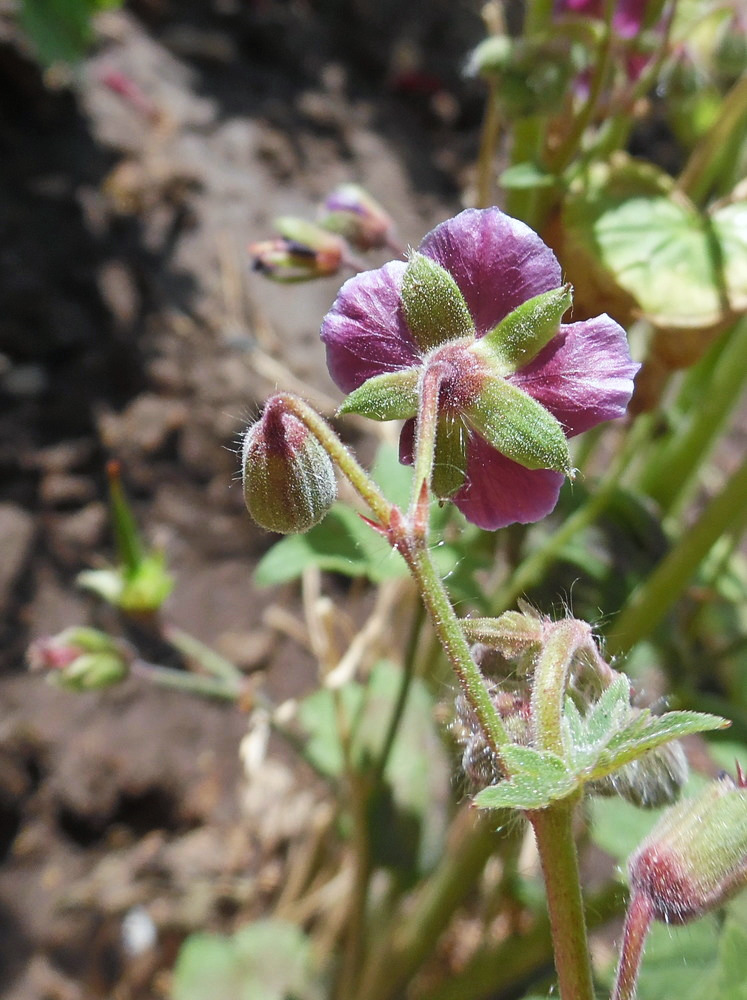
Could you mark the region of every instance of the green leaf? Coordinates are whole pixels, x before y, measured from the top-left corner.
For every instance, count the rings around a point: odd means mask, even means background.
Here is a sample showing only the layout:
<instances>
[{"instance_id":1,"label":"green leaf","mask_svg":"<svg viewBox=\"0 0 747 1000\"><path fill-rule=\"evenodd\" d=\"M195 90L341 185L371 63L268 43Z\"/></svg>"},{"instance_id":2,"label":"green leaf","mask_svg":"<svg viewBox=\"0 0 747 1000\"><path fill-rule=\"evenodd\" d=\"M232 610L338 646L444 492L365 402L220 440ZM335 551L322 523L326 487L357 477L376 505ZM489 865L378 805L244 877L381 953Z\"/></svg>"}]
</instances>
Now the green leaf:
<instances>
[{"instance_id":1,"label":"green leaf","mask_svg":"<svg viewBox=\"0 0 747 1000\"><path fill-rule=\"evenodd\" d=\"M744 893L729 906L729 914L720 936L718 952L716 976L716 989L712 995L725 1000L747 1000L747 894Z\"/></svg>"},{"instance_id":2,"label":"green leaf","mask_svg":"<svg viewBox=\"0 0 747 1000\"><path fill-rule=\"evenodd\" d=\"M499 377L490 377L485 379L476 402L465 410L465 416L483 438L502 454L529 469L550 469L566 474L570 473L570 459L567 441L561 425L542 405L518 387Z\"/></svg>"},{"instance_id":3,"label":"green leaf","mask_svg":"<svg viewBox=\"0 0 747 1000\"><path fill-rule=\"evenodd\" d=\"M273 546L262 558L256 568L254 578L259 586L276 585L299 577L306 568L313 566L325 571L341 573L353 577L364 576L374 582L407 575L407 568L400 555L354 511L342 504L335 504L321 522L303 535L289 535Z\"/></svg>"},{"instance_id":4,"label":"green leaf","mask_svg":"<svg viewBox=\"0 0 747 1000\"><path fill-rule=\"evenodd\" d=\"M532 162L522 162L509 167L499 175L499 185L506 190L529 190L537 188L549 188L555 186L558 182L558 178L554 175L546 172Z\"/></svg>"},{"instance_id":5,"label":"green leaf","mask_svg":"<svg viewBox=\"0 0 747 1000\"><path fill-rule=\"evenodd\" d=\"M673 190L671 179L656 168L620 156L610 165L597 165L573 185L564 213L565 258L583 308L604 297L615 308L609 310L624 320L638 311L656 327L680 329L705 329L723 322L732 311L744 311L747 288L747 241L744 235L744 206L732 205L717 211L711 220L681 193Z\"/></svg>"},{"instance_id":6,"label":"green leaf","mask_svg":"<svg viewBox=\"0 0 747 1000\"><path fill-rule=\"evenodd\" d=\"M628 725L614 735L599 755L596 762L588 774L588 780L598 779L611 773L623 765L642 756L646 752L671 740L680 738L687 735L726 728L730 724L726 719L713 715L686 711L670 712L660 716L653 716L645 709Z\"/></svg>"},{"instance_id":7,"label":"green leaf","mask_svg":"<svg viewBox=\"0 0 747 1000\"><path fill-rule=\"evenodd\" d=\"M270 919L255 922L244 927L231 937L211 934L196 934L187 938L179 953L173 975L172 1000L295 1000L322 1000L325 995L313 955L310 941L297 926L280 920Z\"/></svg>"},{"instance_id":8,"label":"green leaf","mask_svg":"<svg viewBox=\"0 0 747 1000\"><path fill-rule=\"evenodd\" d=\"M446 825L446 806L452 771L435 722L433 698L427 687L418 677L412 681L398 735L392 749L385 774L386 786L371 807L370 828L373 849L378 863L400 870L406 876L434 865L440 856ZM311 763L323 774L339 778L343 767L343 754L340 740L334 698L340 696L345 717L353 727L352 756L354 765L363 773L379 758L401 681L401 670L386 660L375 665L365 688L357 683L348 683L335 695L327 689L316 690L299 703L299 722L307 737L305 752Z\"/></svg>"},{"instance_id":9,"label":"green leaf","mask_svg":"<svg viewBox=\"0 0 747 1000\"><path fill-rule=\"evenodd\" d=\"M502 808L533 809L544 808L554 801L570 794L576 786L576 780L562 759L549 751L539 751L529 747L512 744L502 748L503 758L512 775L510 779L484 789L475 796L474 803L481 808L493 809Z\"/></svg>"},{"instance_id":10,"label":"green leaf","mask_svg":"<svg viewBox=\"0 0 747 1000\"><path fill-rule=\"evenodd\" d=\"M118 6L122 0L23 0L20 6L21 24L31 40L41 61L46 64L62 61L73 63L82 58L93 38L91 19L97 11Z\"/></svg>"},{"instance_id":11,"label":"green leaf","mask_svg":"<svg viewBox=\"0 0 747 1000\"><path fill-rule=\"evenodd\" d=\"M462 293L450 273L434 261L420 253L414 253L407 266L403 279L401 293L404 314L410 329L420 349L426 352L450 340L474 335L474 325Z\"/></svg>"},{"instance_id":12,"label":"green leaf","mask_svg":"<svg viewBox=\"0 0 747 1000\"><path fill-rule=\"evenodd\" d=\"M494 328L476 343L472 349L474 353L486 359L497 374L507 375L528 364L557 333L563 315L572 306L572 292L570 284L538 295L521 304L507 316Z\"/></svg>"},{"instance_id":13,"label":"green leaf","mask_svg":"<svg viewBox=\"0 0 747 1000\"><path fill-rule=\"evenodd\" d=\"M370 378L347 396L338 411L338 415L353 413L380 421L411 418L417 413L419 368L408 368L403 370L381 374Z\"/></svg>"}]
</instances>

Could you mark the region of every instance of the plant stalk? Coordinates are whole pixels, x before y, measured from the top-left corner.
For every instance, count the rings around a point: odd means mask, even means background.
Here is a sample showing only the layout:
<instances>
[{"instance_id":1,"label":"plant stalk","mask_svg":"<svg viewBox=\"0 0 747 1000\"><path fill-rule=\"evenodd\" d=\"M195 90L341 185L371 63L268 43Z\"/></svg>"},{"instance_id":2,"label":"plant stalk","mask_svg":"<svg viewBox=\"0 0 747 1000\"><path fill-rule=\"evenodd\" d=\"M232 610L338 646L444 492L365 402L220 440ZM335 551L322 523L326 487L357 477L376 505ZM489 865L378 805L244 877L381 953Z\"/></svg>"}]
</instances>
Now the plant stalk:
<instances>
[{"instance_id":1,"label":"plant stalk","mask_svg":"<svg viewBox=\"0 0 747 1000\"><path fill-rule=\"evenodd\" d=\"M650 900L641 893L634 893L629 904L624 927L620 961L611 1000L636 1000L638 976L646 938L653 918L653 909Z\"/></svg>"},{"instance_id":2,"label":"plant stalk","mask_svg":"<svg viewBox=\"0 0 747 1000\"><path fill-rule=\"evenodd\" d=\"M572 822L575 799L564 799L542 810L530 812L528 817L533 826L545 882L555 962L561 1000L595 1000L576 848L573 833Z\"/></svg>"}]
</instances>

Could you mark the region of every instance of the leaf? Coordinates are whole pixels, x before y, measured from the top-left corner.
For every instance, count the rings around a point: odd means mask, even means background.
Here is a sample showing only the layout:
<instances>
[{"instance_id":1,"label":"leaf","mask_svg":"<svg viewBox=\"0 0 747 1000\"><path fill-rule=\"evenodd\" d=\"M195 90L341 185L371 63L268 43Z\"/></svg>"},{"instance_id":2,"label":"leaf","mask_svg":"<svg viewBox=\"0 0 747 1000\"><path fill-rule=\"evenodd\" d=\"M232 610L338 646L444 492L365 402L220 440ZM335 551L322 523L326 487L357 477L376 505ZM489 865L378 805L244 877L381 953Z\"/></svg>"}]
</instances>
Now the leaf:
<instances>
[{"instance_id":1,"label":"leaf","mask_svg":"<svg viewBox=\"0 0 747 1000\"><path fill-rule=\"evenodd\" d=\"M729 908L729 915L723 929L719 943L716 977L716 988L713 995L724 1000L747 1000L747 894L742 893Z\"/></svg>"},{"instance_id":2,"label":"leaf","mask_svg":"<svg viewBox=\"0 0 747 1000\"><path fill-rule=\"evenodd\" d=\"M531 162L522 162L509 167L499 175L499 185L506 190L523 190L539 188L550 188L558 184L558 179L555 175L545 172L535 164Z\"/></svg>"},{"instance_id":3,"label":"leaf","mask_svg":"<svg viewBox=\"0 0 747 1000\"><path fill-rule=\"evenodd\" d=\"M671 180L661 170L620 155L609 164L597 164L573 186L564 213L565 258L569 261L569 278L575 284L577 301L584 308L604 298L609 311L624 323L638 312L660 329L703 330L717 326L747 306L747 241L744 235L744 204L734 204L718 210L711 219L672 186Z\"/></svg>"},{"instance_id":4,"label":"leaf","mask_svg":"<svg viewBox=\"0 0 747 1000\"><path fill-rule=\"evenodd\" d=\"M269 919L255 922L244 927L231 937L211 934L196 934L187 938L178 955L173 977L172 1000L303 1000L322 1000L325 994L314 962L310 941L296 925L279 920Z\"/></svg>"},{"instance_id":5,"label":"leaf","mask_svg":"<svg viewBox=\"0 0 747 1000\"><path fill-rule=\"evenodd\" d=\"M418 388L419 368L408 368L403 370L388 372L371 377L347 396L338 410L338 415L353 413L381 421L410 418L416 415L418 403Z\"/></svg>"},{"instance_id":6,"label":"leaf","mask_svg":"<svg viewBox=\"0 0 747 1000\"><path fill-rule=\"evenodd\" d=\"M512 744L502 748L503 758L509 770L513 772L511 778L484 789L475 796L474 801L479 808L496 809L500 808L541 809L558 799L566 797L573 791L577 783L575 778L561 758L548 751L539 751L529 747Z\"/></svg>"},{"instance_id":7,"label":"leaf","mask_svg":"<svg viewBox=\"0 0 747 1000\"><path fill-rule=\"evenodd\" d=\"M260 560L255 571L254 581L260 586L276 585L297 578L310 566L355 577L364 575L374 582L406 575L407 569L399 554L352 510L342 504L335 504L323 520L303 535L290 535L275 544Z\"/></svg>"},{"instance_id":8,"label":"leaf","mask_svg":"<svg viewBox=\"0 0 747 1000\"><path fill-rule=\"evenodd\" d=\"M687 735L726 728L730 722L718 716L686 711L670 712L660 716L651 716L648 711L643 711L626 727L614 735L600 754L590 773L587 772L587 780L593 780L606 776L625 764L640 757L646 752L667 742Z\"/></svg>"},{"instance_id":9,"label":"leaf","mask_svg":"<svg viewBox=\"0 0 747 1000\"><path fill-rule=\"evenodd\" d=\"M97 11L118 6L121 0L23 0L20 9L21 24L31 39L41 61L46 64L60 61L75 62L82 58L93 37L91 19Z\"/></svg>"}]
</instances>

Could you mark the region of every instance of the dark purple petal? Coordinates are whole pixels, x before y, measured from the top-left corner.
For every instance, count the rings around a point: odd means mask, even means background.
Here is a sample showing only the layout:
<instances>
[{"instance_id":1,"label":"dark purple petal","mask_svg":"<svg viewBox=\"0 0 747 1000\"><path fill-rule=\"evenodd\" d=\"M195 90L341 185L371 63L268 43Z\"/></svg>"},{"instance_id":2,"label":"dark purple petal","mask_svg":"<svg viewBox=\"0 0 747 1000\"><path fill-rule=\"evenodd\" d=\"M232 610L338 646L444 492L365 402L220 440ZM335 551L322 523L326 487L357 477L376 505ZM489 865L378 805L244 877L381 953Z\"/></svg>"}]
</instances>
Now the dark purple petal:
<instances>
[{"instance_id":1,"label":"dark purple petal","mask_svg":"<svg viewBox=\"0 0 747 1000\"><path fill-rule=\"evenodd\" d=\"M402 464L407 465L412 465L414 460L415 419L409 419L404 422L400 435L399 444L399 459Z\"/></svg>"},{"instance_id":2,"label":"dark purple petal","mask_svg":"<svg viewBox=\"0 0 747 1000\"><path fill-rule=\"evenodd\" d=\"M633 378L640 366L630 358L625 330L607 315L602 315L582 322L561 326L559 333L530 364L510 377L511 381L539 401L560 421L569 437L586 430L603 421L623 416L633 391Z\"/></svg>"},{"instance_id":3,"label":"dark purple petal","mask_svg":"<svg viewBox=\"0 0 747 1000\"><path fill-rule=\"evenodd\" d=\"M402 261L392 261L378 269L361 273L346 281L322 324L321 336L326 346L328 368L335 383L345 392L350 392L372 376L420 364L420 356L402 314L400 290L406 263Z\"/></svg>"},{"instance_id":4,"label":"dark purple petal","mask_svg":"<svg viewBox=\"0 0 747 1000\"><path fill-rule=\"evenodd\" d=\"M467 482L453 499L455 503L469 521L486 530L494 530L513 523L529 523L537 521L549 514L555 508L564 478L562 474L549 470L530 470L507 458L493 448L478 435L472 434L468 447Z\"/></svg>"},{"instance_id":5,"label":"dark purple petal","mask_svg":"<svg viewBox=\"0 0 747 1000\"><path fill-rule=\"evenodd\" d=\"M527 225L506 215L496 208L470 209L439 225L426 236L419 247L420 252L439 263L451 273L464 296L475 323L478 338L485 334L521 303L536 295L561 286L561 270L555 255Z\"/></svg>"}]
</instances>

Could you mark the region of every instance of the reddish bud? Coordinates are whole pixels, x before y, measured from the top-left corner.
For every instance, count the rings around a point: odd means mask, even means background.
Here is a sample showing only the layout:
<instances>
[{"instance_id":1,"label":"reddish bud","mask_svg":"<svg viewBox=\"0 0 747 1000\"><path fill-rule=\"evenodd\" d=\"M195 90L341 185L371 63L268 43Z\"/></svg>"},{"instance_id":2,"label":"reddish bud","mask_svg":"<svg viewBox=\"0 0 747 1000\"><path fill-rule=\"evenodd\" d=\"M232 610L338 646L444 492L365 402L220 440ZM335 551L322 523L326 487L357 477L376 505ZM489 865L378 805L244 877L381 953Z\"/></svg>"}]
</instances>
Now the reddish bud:
<instances>
[{"instance_id":1,"label":"reddish bud","mask_svg":"<svg viewBox=\"0 0 747 1000\"><path fill-rule=\"evenodd\" d=\"M48 672L49 678L56 686L75 691L93 690L115 685L126 678L129 668L129 660L123 647L108 635L96 629L84 627L71 627L54 636L41 638L33 642L27 651L27 658L31 671Z\"/></svg>"},{"instance_id":2,"label":"reddish bud","mask_svg":"<svg viewBox=\"0 0 747 1000\"><path fill-rule=\"evenodd\" d=\"M344 254L344 245L340 238L307 221L290 217L275 219L275 225L282 235L280 238L250 244L248 250L251 257L253 269L274 280L281 282L297 282L336 274L342 265Z\"/></svg>"},{"instance_id":3,"label":"reddish bud","mask_svg":"<svg viewBox=\"0 0 747 1000\"><path fill-rule=\"evenodd\" d=\"M351 183L339 185L326 199L320 217L320 225L326 229L339 234L360 250L366 250L384 247L390 238L393 228L392 219L379 203L359 185Z\"/></svg>"},{"instance_id":4,"label":"reddish bud","mask_svg":"<svg viewBox=\"0 0 747 1000\"><path fill-rule=\"evenodd\" d=\"M249 514L265 529L285 534L307 531L323 518L336 498L336 483L333 464L324 448L301 420L287 409L281 397L275 396L268 400L261 419L247 430L242 443L242 460L244 497Z\"/></svg>"},{"instance_id":5,"label":"reddish bud","mask_svg":"<svg viewBox=\"0 0 747 1000\"><path fill-rule=\"evenodd\" d=\"M643 895L649 900L655 918L673 924L682 924L721 904L747 882L747 788L725 775L706 786L697 797L683 801L669 809L629 861L630 880L635 894Z\"/></svg>"}]
</instances>

